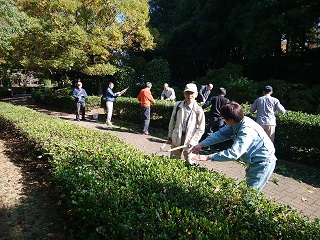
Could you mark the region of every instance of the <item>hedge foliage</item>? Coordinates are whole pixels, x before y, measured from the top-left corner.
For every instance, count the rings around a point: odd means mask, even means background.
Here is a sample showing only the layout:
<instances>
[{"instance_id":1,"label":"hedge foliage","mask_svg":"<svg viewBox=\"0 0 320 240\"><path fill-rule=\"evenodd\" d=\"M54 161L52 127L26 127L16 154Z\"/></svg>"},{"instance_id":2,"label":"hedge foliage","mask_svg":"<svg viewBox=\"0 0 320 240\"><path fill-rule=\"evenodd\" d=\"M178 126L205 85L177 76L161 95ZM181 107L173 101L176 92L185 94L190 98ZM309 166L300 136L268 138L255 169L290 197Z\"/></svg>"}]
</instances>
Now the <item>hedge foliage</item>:
<instances>
[{"instance_id":1,"label":"hedge foliage","mask_svg":"<svg viewBox=\"0 0 320 240\"><path fill-rule=\"evenodd\" d=\"M283 115L277 115L277 124L275 142L276 149L278 157L289 161L293 161L308 165L312 165L316 167L320 167L320 119L319 115L308 114L300 112L288 111ZM140 105L136 98L118 97L114 105L114 114L113 118L137 124L142 124L141 116L142 116ZM151 125L149 126L167 131L172 111L175 103L158 99L151 109ZM73 98L63 93L58 94L51 92L45 92L37 91L32 93L32 97L38 102L54 106L71 111L75 111ZM86 108L91 109L105 106L105 99L95 96L89 96L86 102ZM250 104L242 104L244 109L245 115L255 118L255 114L249 113Z\"/></svg>"},{"instance_id":2,"label":"hedge foliage","mask_svg":"<svg viewBox=\"0 0 320 240\"><path fill-rule=\"evenodd\" d=\"M0 130L9 132L13 129L19 132L26 142L34 144L35 148L46 156L52 164L52 173L59 185L63 204L69 209L69 213L77 230L77 234L80 239L233 239L320 239L320 219L312 221L307 217L301 216L288 206L278 205L265 199L251 188L247 188L245 182L238 183L222 174L193 166L187 165L184 161L161 157L144 155L141 151L129 146L110 134L82 127L62 120L56 117L49 116L21 106L16 106L6 103L0 102Z\"/></svg>"}]
</instances>

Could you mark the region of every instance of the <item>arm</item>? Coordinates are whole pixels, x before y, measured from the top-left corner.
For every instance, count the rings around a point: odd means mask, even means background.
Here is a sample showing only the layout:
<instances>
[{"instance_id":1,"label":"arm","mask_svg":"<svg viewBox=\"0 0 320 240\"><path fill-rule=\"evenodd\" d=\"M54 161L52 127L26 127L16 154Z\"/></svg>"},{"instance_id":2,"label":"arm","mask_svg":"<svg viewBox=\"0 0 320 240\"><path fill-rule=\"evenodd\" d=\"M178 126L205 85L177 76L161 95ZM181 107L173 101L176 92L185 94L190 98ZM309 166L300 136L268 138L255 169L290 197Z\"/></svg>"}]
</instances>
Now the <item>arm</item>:
<instances>
[{"instance_id":1,"label":"arm","mask_svg":"<svg viewBox=\"0 0 320 240\"><path fill-rule=\"evenodd\" d=\"M253 113L257 110L257 101L255 100L253 104L250 108L250 112Z\"/></svg>"},{"instance_id":2,"label":"arm","mask_svg":"<svg viewBox=\"0 0 320 240\"><path fill-rule=\"evenodd\" d=\"M209 136L204 140L195 146L189 151L193 153L198 153L201 149L201 148L205 147L221 142L231 139L231 138L233 134L233 128L230 126L225 126L218 131L214 133ZM198 159L196 160L200 160L202 159Z\"/></svg>"},{"instance_id":3,"label":"arm","mask_svg":"<svg viewBox=\"0 0 320 240\"><path fill-rule=\"evenodd\" d=\"M169 99L171 100L175 100L176 98L174 89L171 88L171 95Z\"/></svg>"},{"instance_id":4,"label":"arm","mask_svg":"<svg viewBox=\"0 0 320 240\"><path fill-rule=\"evenodd\" d=\"M205 130L205 116L202 108L199 107L199 109L198 113L196 117L196 123L197 127L195 132L190 141L189 140L189 145L192 146L196 145L200 139L203 134Z\"/></svg>"},{"instance_id":5,"label":"arm","mask_svg":"<svg viewBox=\"0 0 320 240\"><path fill-rule=\"evenodd\" d=\"M280 105L282 104L278 101L276 105L276 109L280 114L284 114L286 111L284 107L282 106L284 105Z\"/></svg>"},{"instance_id":6,"label":"arm","mask_svg":"<svg viewBox=\"0 0 320 240\"><path fill-rule=\"evenodd\" d=\"M210 99L206 101L202 107L204 109L211 105L213 97L210 98Z\"/></svg>"},{"instance_id":7,"label":"arm","mask_svg":"<svg viewBox=\"0 0 320 240\"><path fill-rule=\"evenodd\" d=\"M206 86L201 86L200 90L199 91L199 95L202 100L203 103L205 100L205 98L203 94L203 91Z\"/></svg>"},{"instance_id":8,"label":"arm","mask_svg":"<svg viewBox=\"0 0 320 240\"><path fill-rule=\"evenodd\" d=\"M163 100L165 99L165 90L163 90L161 94L161 95L160 99Z\"/></svg>"},{"instance_id":9,"label":"arm","mask_svg":"<svg viewBox=\"0 0 320 240\"><path fill-rule=\"evenodd\" d=\"M76 89L74 89L73 94L72 94L75 99L78 98L78 90Z\"/></svg>"},{"instance_id":10,"label":"arm","mask_svg":"<svg viewBox=\"0 0 320 240\"><path fill-rule=\"evenodd\" d=\"M107 90L106 96L113 97L115 98L119 96L119 92L115 93L109 88Z\"/></svg>"},{"instance_id":11,"label":"arm","mask_svg":"<svg viewBox=\"0 0 320 240\"><path fill-rule=\"evenodd\" d=\"M148 100L153 103L155 103L155 101L150 91L147 96Z\"/></svg>"},{"instance_id":12,"label":"arm","mask_svg":"<svg viewBox=\"0 0 320 240\"><path fill-rule=\"evenodd\" d=\"M172 133L175 127L176 121L175 117L177 113L178 107L178 105L182 102L177 102L174 107L172 112L169 124L168 131L168 140L171 141Z\"/></svg>"},{"instance_id":13,"label":"arm","mask_svg":"<svg viewBox=\"0 0 320 240\"><path fill-rule=\"evenodd\" d=\"M86 98L88 96L85 90L83 89L82 88L82 93L84 98Z\"/></svg>"}]
</instances>

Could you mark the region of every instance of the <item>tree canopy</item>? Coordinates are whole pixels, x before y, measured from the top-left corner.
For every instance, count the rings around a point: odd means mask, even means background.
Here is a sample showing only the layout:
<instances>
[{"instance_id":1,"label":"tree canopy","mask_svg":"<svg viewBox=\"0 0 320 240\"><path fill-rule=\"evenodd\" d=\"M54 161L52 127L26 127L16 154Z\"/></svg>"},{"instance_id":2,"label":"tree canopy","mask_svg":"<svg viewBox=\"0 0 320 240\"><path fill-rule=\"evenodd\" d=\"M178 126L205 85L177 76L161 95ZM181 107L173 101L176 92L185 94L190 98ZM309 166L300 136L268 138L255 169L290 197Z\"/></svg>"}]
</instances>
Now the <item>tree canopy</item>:
<instances>
[{"instance_id":1,"label":"tree canopy","mask_svg":"<svg viewBox=\"0 0 320 240\"><path fill-rule=\"evenodd\" d=\"M37 69L49 73L75 71L83 72L88 75L95 75L102 76L114 74L120 62L119 58L128 50L135 51L145 51L153 48L153 38L150 33L147 25L149 21L149 10L147 0L53 0L40 2L37 0L17 0L15 3L17 8L28 16L28 20L30 24L28 31L19 34L13 41L14 51L11 51L7 60L19 62L25 69Z\"/></svg>"},{"instance_id":2,"label":"tree canopy","mask_svg":"<svg viewBox=\"0 0 320 240\"><path fill-rule=\"evenodd\" d=\"M278 68L288 69L293 67L285 64L296 58L303 64L311 64L314 71L319 66L315 58L309 59L310 53L319 50L319 42L320 31L319 27L320 9L320 2L315 0L300 1L296 0L291 1L285 0L276 1L262 0L231 0L227 1L217 0L151 0L151 25L156 27L164 38L162 53L169 61L175 81L191 81L205 74L208 69L219 68L230 62L243 65L248 74L254 77L273 77L280 76ZM264 70L267 74L261 74Z\"/></svg>"}]
</instances>

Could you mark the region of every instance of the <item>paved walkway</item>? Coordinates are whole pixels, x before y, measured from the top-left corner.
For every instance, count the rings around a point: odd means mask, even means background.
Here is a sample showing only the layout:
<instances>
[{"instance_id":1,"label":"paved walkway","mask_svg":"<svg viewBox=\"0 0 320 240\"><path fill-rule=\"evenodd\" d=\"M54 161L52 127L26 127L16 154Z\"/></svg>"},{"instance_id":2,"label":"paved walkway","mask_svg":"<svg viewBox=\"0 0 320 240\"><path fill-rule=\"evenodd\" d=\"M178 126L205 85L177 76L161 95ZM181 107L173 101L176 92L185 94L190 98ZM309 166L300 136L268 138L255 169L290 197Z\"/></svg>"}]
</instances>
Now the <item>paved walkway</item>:
<instances>
[{"instance_id":1,"label":"paved walkway","mask_svg":"<svg viewBox=\"0 0 320 240\"><path fill-rule=\"evenodd\" d=\"M13 104L22 105L26 105L44 113L57 116L62 119L81 126L95 129L101 131L105 131L117 136L124 141L141 150L148 154L155 154L168 156L168 152L160 152L161 147L166 140L155 136L149 135L143 135L139 132L130 132L116 125L112 126L108 126L101 120L104 120L103 109L97 110L87 113L87 121L75 121L75 115L56 111L47 110L31 103L30 100L26 101L26 96L17 96L16 98L10 100ZM320 218L320 190L319 186L313 186L275 173L274 172L269 181L262 192L263 192L266 198L273 198L278 203L282 203L286 205L290 205L301 214L309 216L311 219ZM211 162L199 162L199 165L204 166L212 170L218 171L238 180L244 180L245 169L242 164L235 162ZM93 114L100 114L100 117L96 120L93 119ZM169 144L164 149L169 149Z\"/></svg>"}]
</instances>

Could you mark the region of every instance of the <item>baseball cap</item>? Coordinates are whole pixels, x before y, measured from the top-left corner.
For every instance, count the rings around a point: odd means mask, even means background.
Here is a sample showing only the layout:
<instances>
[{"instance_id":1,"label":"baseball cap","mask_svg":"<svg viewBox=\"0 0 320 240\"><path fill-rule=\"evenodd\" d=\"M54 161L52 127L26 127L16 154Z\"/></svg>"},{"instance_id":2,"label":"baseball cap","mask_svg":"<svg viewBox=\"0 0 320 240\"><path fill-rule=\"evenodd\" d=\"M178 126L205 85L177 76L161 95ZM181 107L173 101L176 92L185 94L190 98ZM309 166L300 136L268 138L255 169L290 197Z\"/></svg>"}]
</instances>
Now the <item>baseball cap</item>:
<instances>
[{"instance_id":1,"label":"baseball cap","mask_svg":"<svg viewBox=\"0 0 320 240\"><path fill-rule=\"evenodd\" d=\"M264 91L268 93L269 92L273 92L273 88L272 87L268 85L269 86L265 86L263 90Z\"/></svg>"},{"instance_id":2,"label":"baseball cap","mask_svg":"<svg viewBox=\"0 0 320 240\"><path fill-rule=\"evenodd\" d=\"M197 86L195 84L191 83L187 84L185 87L184 92L188 91L196 93L197 91Z\"/></svg>"}]
</instances>

